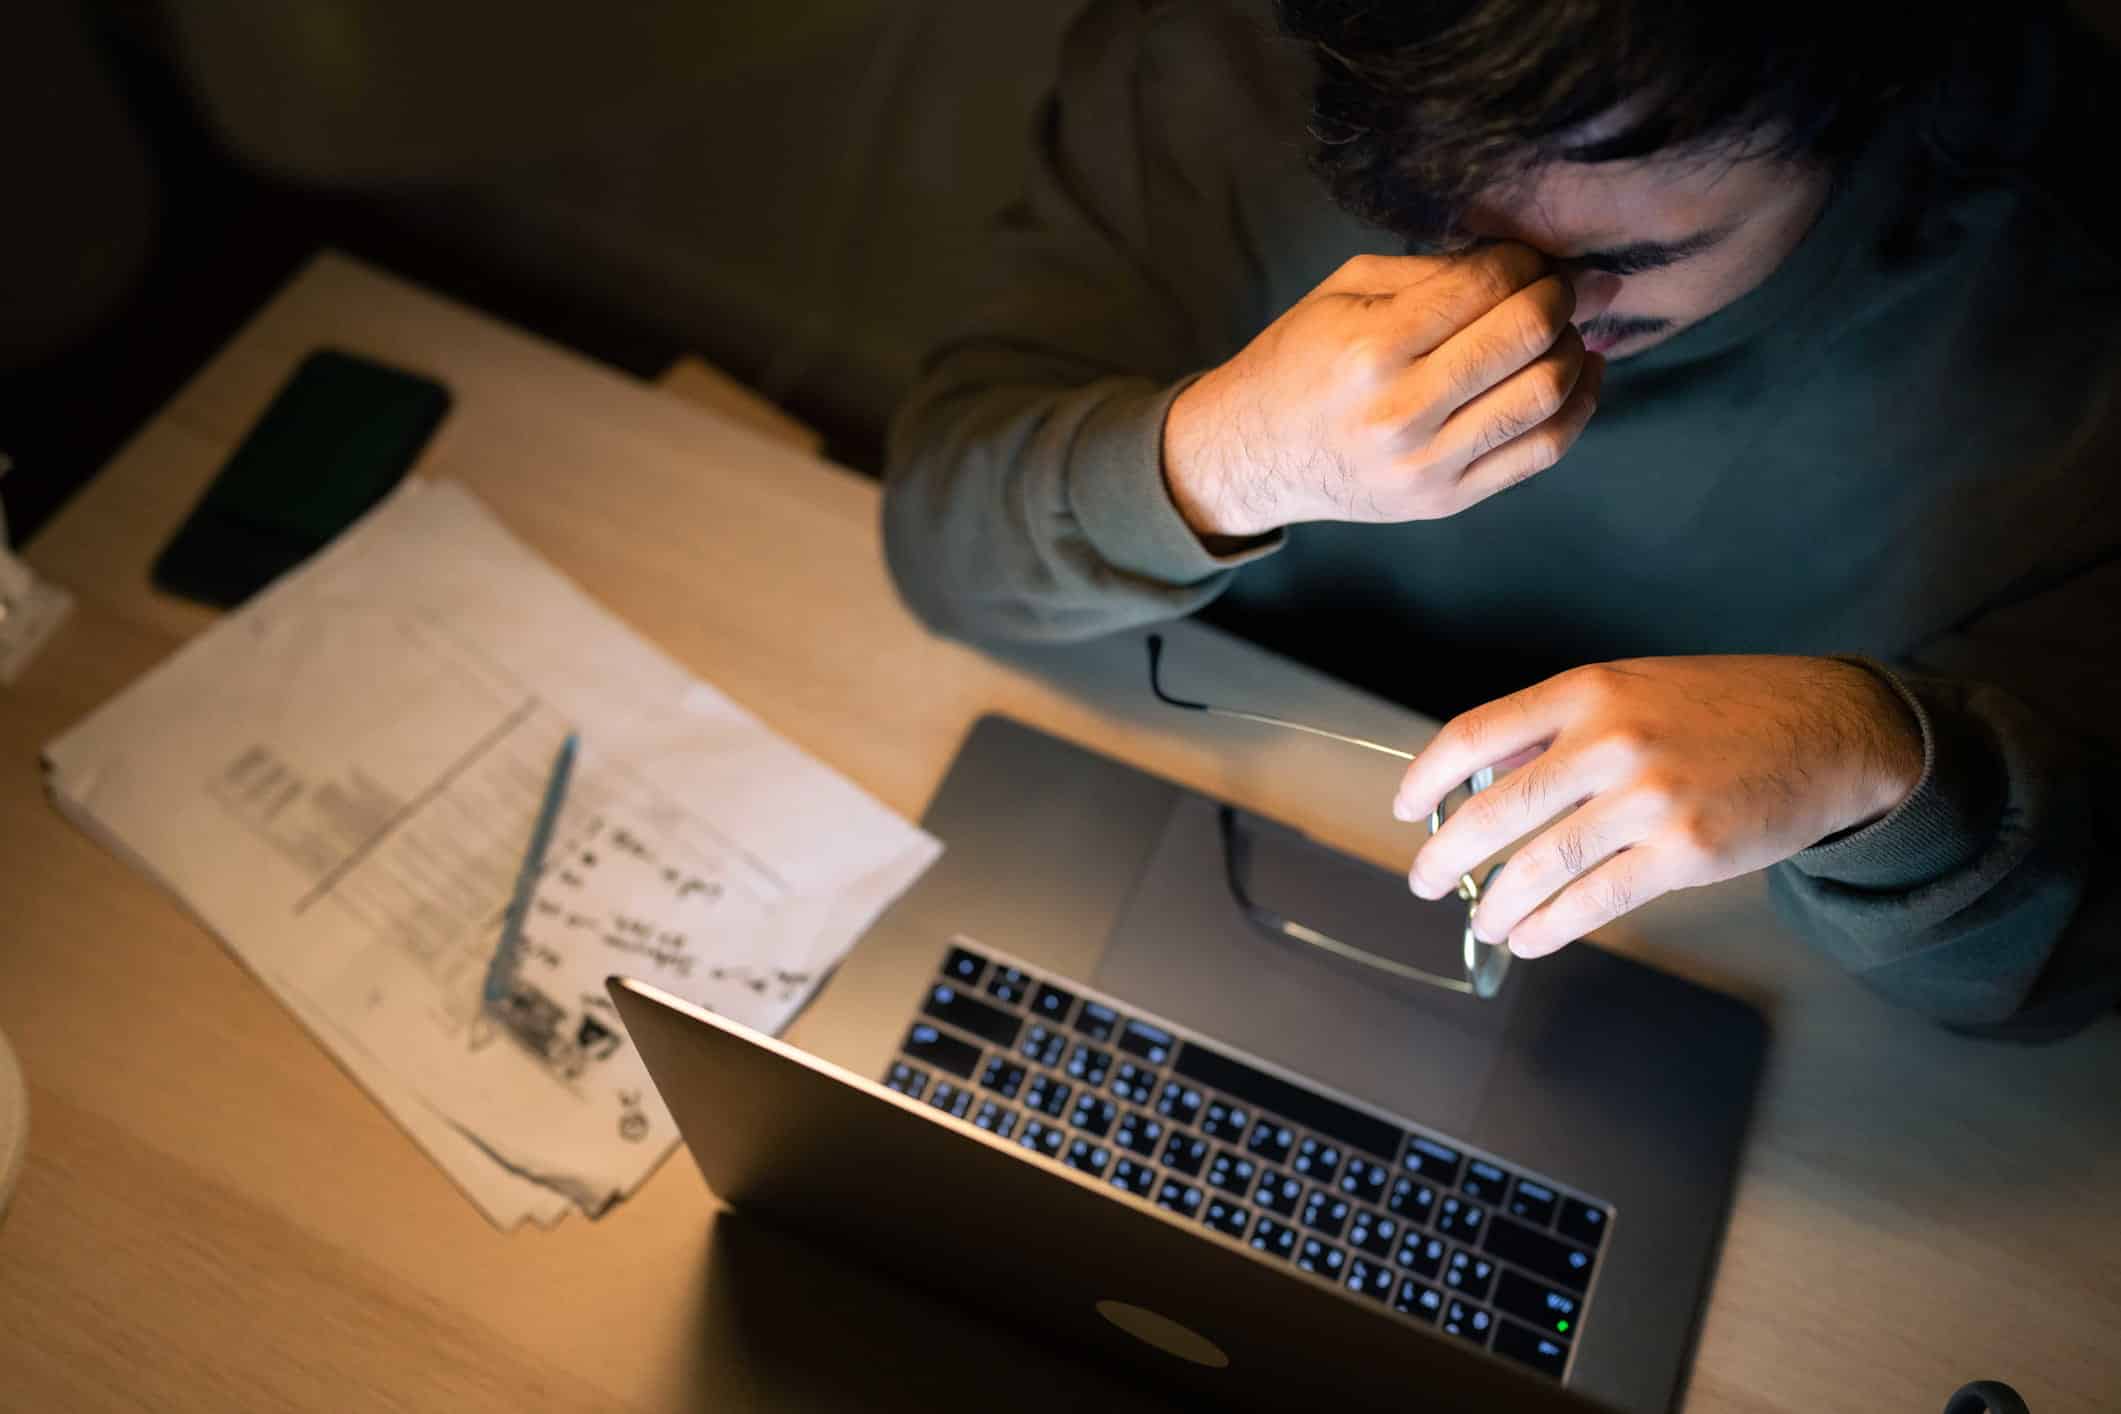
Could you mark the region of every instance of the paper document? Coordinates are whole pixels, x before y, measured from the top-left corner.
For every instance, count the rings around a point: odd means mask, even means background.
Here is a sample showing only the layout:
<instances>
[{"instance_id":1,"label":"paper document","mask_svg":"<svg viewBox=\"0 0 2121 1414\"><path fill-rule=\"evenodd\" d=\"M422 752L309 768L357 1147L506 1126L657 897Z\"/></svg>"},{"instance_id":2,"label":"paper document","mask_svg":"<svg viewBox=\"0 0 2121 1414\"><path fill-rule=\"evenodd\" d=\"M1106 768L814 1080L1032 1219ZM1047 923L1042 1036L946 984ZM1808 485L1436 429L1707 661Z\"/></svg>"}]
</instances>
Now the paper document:
<instances>
[{"instance_id":1,"label":"paper document","mask_svg":"<svg viewBox=\"0 0 2121 1414\"><path fill-rule=\"evenodd\" d=\"M938 843L650 647L515 540L460 487L412 481L304 568L286 576L47 749L48 780L61 807L179 895L296 1014L498 1224L555 1219L571 1205L593 1215L636 1187L675 1144L676 1134L603 991L608 974L633 975L767 1032L779 1032L865 928L938 854ZM558 746L571 730L581 738L574 776L523 926L517 1000L505 1023L482 1006L482 989Z\"/></svg>"}]
</instances>

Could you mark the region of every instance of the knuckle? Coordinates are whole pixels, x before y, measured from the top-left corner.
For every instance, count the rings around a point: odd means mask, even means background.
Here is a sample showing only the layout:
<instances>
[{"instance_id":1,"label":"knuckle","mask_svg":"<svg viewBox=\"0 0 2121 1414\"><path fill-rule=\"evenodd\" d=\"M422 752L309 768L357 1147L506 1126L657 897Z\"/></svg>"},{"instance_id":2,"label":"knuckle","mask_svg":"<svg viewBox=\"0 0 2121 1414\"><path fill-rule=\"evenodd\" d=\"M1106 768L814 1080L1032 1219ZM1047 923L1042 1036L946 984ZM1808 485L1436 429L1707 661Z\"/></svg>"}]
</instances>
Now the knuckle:
<instances>
[{"instance_id":1,"label":"knuckle","mask_svg":"<svg viewBox=\"0 0 2121 1414\"><path fill-rule=\"evenodd\" d=\"M1548 359L1534 365L1530 372L1531 404L1539 410L1539 420L1543 421L1561 409L1574 386L1575 370L1559 359Z\"/></svg>"},{"instance_id":2,"label":"knuckle","mask_svg":"<svg viewBox=\"0 0 2121 1414\"><path fill-rule=\"evenodd\" d=\"M1387 258L1372 253L1364 253L1349 257L1338 268L1334 274L1352 284L1359 285L1379 282L1387 269Z\"/></svg>"},{"instance_id":3,"label":"knuckle","mask_svg":"<svg viewBox=\"0 0 2121 1414\"><path fill-rule=\"evenodd\" d=\"M1590 900L1599 915L1612 916L1627 912L1635 902L1635 891L1632 882L1626 875L1616 871L1608 877L1598 879L1589 891Z\"/></svg>"},{"instance_id":4,"label":"knuckle","mask_svg":"<svg viewBox=\"0 0 2121 1414\"><path fill-rule=\"evenodd\" d=\"M1554 845L1554 858L1564 877L1573 878L1582 873L1588 857L1589 846L1583 830L1565 827L1557 836Z\"/></svg>"},{"instance_id":5,"label":"knuckle","mask_svg":"<svg viewBox=\"0 0 2121 1414\"><path fill-rule=\"evenodd\" d=\"M1395 371L1397 361L1387 340L1374 337L1357 337L1349 342L1340 352L1339 361L1345 375L1365 383L1375 383L1383 381Z\"/></svg>"}]
</instances>

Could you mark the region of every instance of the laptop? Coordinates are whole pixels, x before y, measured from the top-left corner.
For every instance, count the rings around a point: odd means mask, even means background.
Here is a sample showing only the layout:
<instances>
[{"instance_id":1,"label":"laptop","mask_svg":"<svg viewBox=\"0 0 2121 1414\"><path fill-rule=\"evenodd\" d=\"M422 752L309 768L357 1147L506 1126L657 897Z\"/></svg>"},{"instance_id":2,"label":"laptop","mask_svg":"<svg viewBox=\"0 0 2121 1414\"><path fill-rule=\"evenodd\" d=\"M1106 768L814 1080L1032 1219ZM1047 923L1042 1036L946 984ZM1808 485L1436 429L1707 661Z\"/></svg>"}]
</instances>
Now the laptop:
<instances>
[{"instance_id":1,"label":"laptop","mask_svg":"<svg viewBox=\"0 0 2121 1414\"><path fill-rule=\"evenodd\" d=\"M822 1052L803 1052L636 981L611 979L614 1002L709 1186L729 1204L1213 1406L1666 1411L1679 1399L1766 1047L1764 1019L1748 1005L1583 942L1510 970L1492 1000L1403 981L1266 930L1234 898L1234 870L1251 902L1323 933L1438 969L1459 956L1464 905L1417 900L1400 879L1275 824L1000 716L976 722L923 821L947 850L854 949L812 1007Z\"/></svg>"}]
</instances>

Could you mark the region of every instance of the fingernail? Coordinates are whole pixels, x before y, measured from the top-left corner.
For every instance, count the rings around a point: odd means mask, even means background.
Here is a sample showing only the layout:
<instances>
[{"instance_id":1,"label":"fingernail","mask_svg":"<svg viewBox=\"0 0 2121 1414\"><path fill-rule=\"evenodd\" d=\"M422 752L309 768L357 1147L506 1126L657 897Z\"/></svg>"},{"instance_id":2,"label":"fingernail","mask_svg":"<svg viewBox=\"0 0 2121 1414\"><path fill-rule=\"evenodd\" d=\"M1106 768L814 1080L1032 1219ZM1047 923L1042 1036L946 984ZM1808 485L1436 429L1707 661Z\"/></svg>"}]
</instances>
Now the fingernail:
<instances>
[{"instance_id":1,"label":"fingernail","mask_svg":"<svg viewBox=\"0 0 2121 1414\"><path fill-rule=\"evenodd\" d=\"M1403 798L1395 798L1392 808L1392 812L1396 819L1405 822L1413 820L1414 816L1410 809L1407 801Z\"/></svg>"}]
</instances>

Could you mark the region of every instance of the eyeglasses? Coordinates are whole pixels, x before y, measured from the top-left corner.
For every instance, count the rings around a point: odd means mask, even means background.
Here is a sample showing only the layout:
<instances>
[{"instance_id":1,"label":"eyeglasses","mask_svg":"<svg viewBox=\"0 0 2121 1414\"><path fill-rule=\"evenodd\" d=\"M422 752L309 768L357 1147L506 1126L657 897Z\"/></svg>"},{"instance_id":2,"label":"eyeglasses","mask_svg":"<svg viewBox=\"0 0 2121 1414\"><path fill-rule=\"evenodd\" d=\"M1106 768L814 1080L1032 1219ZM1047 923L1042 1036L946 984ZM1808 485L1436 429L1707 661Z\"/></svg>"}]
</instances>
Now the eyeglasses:
<instances>
[{"instance_id":1,"label":"eyeglasses","mask_svg":"<svg viewBox=\"0 0 2121 1414\"><path fill-rule=\"evenodd\" d=\"M1474 936L1473 921L1485 885L1491 883L1501 864L1491 867L1483 881L1462 873L1455 892L1468 906L1463 939L1463 976L1446 976L1352 945L1254 902L1243 882L1247 851L1238 827L1237 811L1224 804L1219 813L1226 877L1233 900L1250 921L1267 932L1400 978L1489 1000L1498 994L1513 957L1505 945L1483 943ZM1151 693L1172 707L1301 732L1411 763L1414 754L1378 742L1279 717L1180 698L1167 692L1160 681L1163 637L1152 633L1146 640ZM1469 797L1493 785L1493 770L1484 768L1459 788ZM1449 796L1430 812L1429 829L1432 836L1443 826Z\"/></svg>"}]
</instances>

